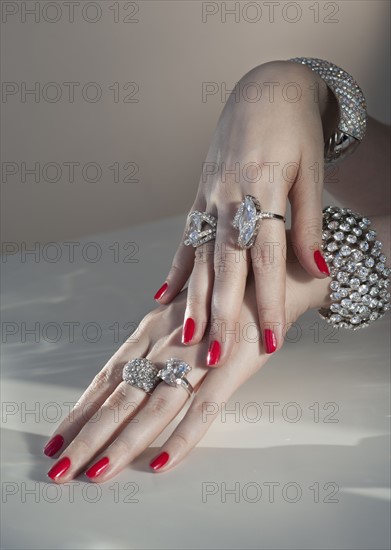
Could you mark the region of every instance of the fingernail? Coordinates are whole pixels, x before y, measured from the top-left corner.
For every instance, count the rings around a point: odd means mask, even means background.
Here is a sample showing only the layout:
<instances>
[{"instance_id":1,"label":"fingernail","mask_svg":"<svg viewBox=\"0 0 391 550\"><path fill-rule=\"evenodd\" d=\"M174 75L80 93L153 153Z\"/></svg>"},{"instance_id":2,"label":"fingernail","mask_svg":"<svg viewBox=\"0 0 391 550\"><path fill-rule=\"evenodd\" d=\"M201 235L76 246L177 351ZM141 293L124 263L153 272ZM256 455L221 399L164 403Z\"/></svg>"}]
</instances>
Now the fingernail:
<instances>
[{"instance_id":1,"label":"fingernail","mask_svg":"<svg viewBox=\"0 0 391 550\"><path fill-rule=\"evenodd\" d=\"M164 452L159 455L150 463L150 467L154 470L158 470L159 469L165 465L169 459L169 454L166 452Z\"/></svg>"},{"instance_id":2,"label":"fingernail","mask_svg":"<svg viewBox=\"0 0 391 550\"><path fill-rule=\"evenodd\" d=\"M163 296L166 292L168 288L168 284L166 281L156 293L154 296L154 299L157 300L158 300L163 297Z\"/></svg>"},{"instance_id":3,"label":"fingernail","mask_svg":"<svg viewBox=\"0 0 391 550\"><path fill-rule=\"evenodd\" d=\"M320 272L329 276L330 274L327 264L323 256L319 250L314 251L314 259L317 266Z\"/></svg>"},{"instance_id":4,"label":"fingernail","mask_svg":"<svg viewBox=\"0 0 391 550\"><path fill-rule=\"evenodd\" d=\"M43 450L44 454L49 457L51 457L57 453L60 449L62 446L64 442L64 438L59 434L58 434L48 441Z\"/></svg>"},{"instance_id":5,"label":"fingernail","mask_svg":"<svg viewBox=\"0 0 391 550\"><path fill-rule=\"evenodd\" d=\"M220 344L217 340L213 340L209 347L207 358L207 365L209 366L213 366L217 364L220 358L221 348Z\"/></svg>"},{"instance_id":6,"label":"fingernail","mask_svg":"<svg viewBox=\"0 0 391 550\"><path fill-rule=\"evenodd\" d=\"M90 478L95 478L102 474L109 464L109 459L108 457L104 457L98 461L88 469L85 473L86 476Z\"/></svg>"},{"instance_id":7,"label":"fingernail","mask_svg":"<svg viewBox=\"0 0 391 550\"><path fill-rule=\"evenodd\" d=\"M270 354L274 352L276 350L277 346L276 339L275 335L273 331L269 329L265 329L264 334L264 341L266 349L266 353Z\"/></svg>"},{"instance_id":8,"label":"fingernail","mask_svg":"<svg viewBox=\"0 0 391 550\"><path fill-rule=\"evenodd\" d=\"M64 457L54 465L47 474L51 479L56 480L60 477L64 475L65 473L69 468L71 464L71 462L69 458L68 457Z\"/></svg>"},{"instance_id":9,"label":"fingernail","mask_svg":"<svg viewBox=\"0 0 391 550\"><path fill-rule=\"evenodd\" d=\"M194 334L195 328L195 323L193 319L189 317L188 319L187 317L183 330L182 341L183 345L189 343L192 339Z\"/></svg>"}]
</instances>

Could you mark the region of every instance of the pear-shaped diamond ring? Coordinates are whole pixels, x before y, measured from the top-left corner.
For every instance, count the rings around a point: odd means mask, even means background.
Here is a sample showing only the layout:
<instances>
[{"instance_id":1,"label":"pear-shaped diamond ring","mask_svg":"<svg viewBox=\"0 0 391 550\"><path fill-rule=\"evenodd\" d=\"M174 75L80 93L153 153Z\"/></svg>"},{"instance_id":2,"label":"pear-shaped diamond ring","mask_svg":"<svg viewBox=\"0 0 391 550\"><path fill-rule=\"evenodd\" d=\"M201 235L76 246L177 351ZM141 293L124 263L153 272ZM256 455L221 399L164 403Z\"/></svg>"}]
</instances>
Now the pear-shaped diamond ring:
<instances>
[{"instance_id":1,"label":"pear-shaped diamond ring","mask_svg":"<svg viewBox=\"0 0 391 550\"><path fill-rule=\"evenodd\" d=\"M286 220L284 216L270 212L262 211L259 201L253 195L246 195L242 201L235 215L233 222L233 226L239 231L238 244L241 248L250 248L254 245L259 229L261 219L274 219L282 221L285 223Z\"/></svg>"},{"instance_id":2,"label":"pear-shaped diamond ring","mask_svg":"<svg viewBox=\"0 0 391 550\"><path fill-rule=\"evenodd\" d=\"M174 387L182 386L188 393L190 397L194 391L194 389L185 376L192 368L184 361L178 359L170 358L165 362L165 367L158 372L157 376L162 379L166 383Z\"/></svg>"}]
</instances>

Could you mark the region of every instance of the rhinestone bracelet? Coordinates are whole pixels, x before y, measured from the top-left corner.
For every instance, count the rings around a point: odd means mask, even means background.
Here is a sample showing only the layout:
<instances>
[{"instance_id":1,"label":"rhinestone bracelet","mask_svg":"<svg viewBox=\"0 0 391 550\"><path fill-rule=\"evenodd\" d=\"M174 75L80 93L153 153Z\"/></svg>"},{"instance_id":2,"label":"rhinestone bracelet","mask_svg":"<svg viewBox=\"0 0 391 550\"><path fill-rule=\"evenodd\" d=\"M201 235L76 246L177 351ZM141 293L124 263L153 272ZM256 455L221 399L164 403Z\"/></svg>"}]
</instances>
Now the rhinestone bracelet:
<instances>
[{"instance_id":1,"label":"rhinestone bracelet","mask_svg":"<svg viewBox=\"0 0 391 550\"><path fill-rule=\"evenodd\" d=\"M307 66L321 77L332 91L337 98L339 110L339 121L336 130L325 144L324 155L326 164L331 164L339 161L343 159L354 151L360 143L365 134L366 128L366 102L362 91L357 83L350 74L339 67L331 63L320 59L299 57L290 59L290 61L303 64Z\"/></svg>"},{"instance_id":2,"label":"rhinestone bracelet","mask_svg":"<svg viewBox=\"0 0 391 550\"><path fill-rule=\"evenodd\" d=\"M319 312L322 318L335 327L342 328L356 329L366 327L372 322L381 317L390 309L390 295L388 291L390 270L386 265L387 257L381 252L382 243L376 239L376 232L370 229L371 221L367 218L355 213L351 209L328 206L323 211L323 220L322 249L329 268L331 280L330 285L332 303L329 308L321 308Z\"/></svg>"}]
</instances>

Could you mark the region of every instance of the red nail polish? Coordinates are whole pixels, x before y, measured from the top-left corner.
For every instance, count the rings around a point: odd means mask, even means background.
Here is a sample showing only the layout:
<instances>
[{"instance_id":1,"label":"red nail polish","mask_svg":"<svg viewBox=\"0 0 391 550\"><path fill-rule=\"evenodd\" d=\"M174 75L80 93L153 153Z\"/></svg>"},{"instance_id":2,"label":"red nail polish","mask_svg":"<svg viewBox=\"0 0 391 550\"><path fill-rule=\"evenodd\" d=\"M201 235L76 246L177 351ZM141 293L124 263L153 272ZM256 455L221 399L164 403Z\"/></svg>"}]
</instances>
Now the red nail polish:
<instances>
[{"instance_id":1,"label":"red nail polish","mask_svg":"<svg viewBox=\"0 0 391 550\"><path fill-rule=\"evenodd\" d=\"M327 264L323 256L319 250L314 251L314 259L317 266L320 272L329 276L330 274Z\"/></svg>"},{"instance_id":2,"label":"red nail polish","mask_svg":"<svg viewBox=\"0 0 391 550\"><path fill-rule=\"evenodd\" d=\"M168 288L168 284L166 281L156 293L154 297L155 300L158 300L163 297L163 296L166 292Z\"/></svg>"},{"instance_id":3,"label":"red nail polish","mask_svg":"<svg viewBox=\"0 0 391 550\"><path fill-rule=\"evenodd\" d=\"M270 354L274 352L276 350L277 346L276 339L275 335L273 331L269 329L265 329L264 334L264 342L266 350L266 353Z\"/></svg>"},{"instance_id":4,"label":"red nail polish","mask_svg":"<svg viewBox=\"0 0 391 550\"><path fill-rule=\"evenodd\" d=\"M215 340L210 344L207 357L207 365L210 366L215 366L218 362L220 358L221 348L220 343L216 340Z\"/></svg>"},{"instance_id":5,"label":"red nail polish","mask_svg":"<svg viewBox=\"0 0 391 550\"><path fill-rule=\"evenodd\" d=\"M89 468L85 473L86 476L90 478L95 478L102 474L109 464L109 459L108 457L104 457L98 461Z\"/></svg>"},{"instance_id":6,"label":"red nail polish","mask_svg":"<svg viewBox=\"0 0 391 550\"><path fill-rule=\"evenodd\" d=\"M64 438L59 434L58 434L48 441L43 450L44 454L49 457L51 457L57 453L60 449L62 446L64 442Z\"/></svg>"},{"instance_id":7,"label":"red nail polish","mask_svg":"<svg viewBox=\"0 0 391 550\"><path fill-rule=\"evenodd\" d=\"M150 467L154 470L158 470L159 469L165 465L169 459L169 454L166 452L164 452L159 455L150 463Z\"/></svg>"},{"instance_id":8,"label":"red nail polish","mask_svg":"<svg viewBox=\"0 0 391 550\"><path fill-rule=\"evenodd\" d=\"M183 329L182 341L183 345L189 343L192 339L194 334L195 328L195 323L193 319L191 318L187 318Z\"/></svg>"},{"instance_id":9,"label":"red nail polish","mask_svg":"<svg viewBox=\"0 0 391 550\"><path fill-rule=\"evenodd\" d=\"M64 475L69 468L71 464L71 462L69 458L68 457L64 457L54 465L47 474L51 479L56 480L63 475Z\"/></svg>"}]
</instances>

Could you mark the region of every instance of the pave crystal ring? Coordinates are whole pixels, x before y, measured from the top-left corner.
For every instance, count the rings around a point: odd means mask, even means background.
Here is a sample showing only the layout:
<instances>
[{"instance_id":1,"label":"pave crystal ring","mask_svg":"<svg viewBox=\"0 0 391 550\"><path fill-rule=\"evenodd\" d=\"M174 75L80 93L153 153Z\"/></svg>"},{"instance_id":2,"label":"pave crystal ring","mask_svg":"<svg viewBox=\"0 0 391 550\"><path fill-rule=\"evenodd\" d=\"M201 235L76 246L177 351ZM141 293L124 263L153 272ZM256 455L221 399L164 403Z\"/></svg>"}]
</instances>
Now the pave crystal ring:
<instances>
[{"instance_id":1,"label":"pave crystal ring","mask_svg":"<svg viewBox=\"0 0 391 550\"><path fill-rule=\"evenodd\" d=\"M185 376L192 368L184 361L178 359L170 358L165 362L165 367L158 372L157 376L166 383L174 387L182 386L188 393L190 397L195 390Z\"/></svg>"},{"instance_id":2,"label":"pave crystal ring","mask_svg":"<svg viewBox=\"0 0 391 550\"><path fill-rule=\"evenodd\" d=\"M185 246L190 246L197 247L211 240L215 239L216 234L217 220L214 216L205 212L197 211L190 212L188 219L188 228L186 234L186 238L184 242Z\"/></svg>"},{"instance_id":3,"label":"pave crystal ring","mask_svg":"<svg viewBox=\"0 0 391 550\"><path fill-rule=\"evenodd\" d=\"M123 369L122 377L125 382L146 392L147 393L151 393L160 381L157 377L158 369L151 361L145 358L135 358L126 363Z\"/></svg>"},{"instance_id":4,"label":"pave crystal ring","mask_svg":"<svg viewBox=\"0 0 391 550\"><path fill-rule=\"evenodd\" d=\"M253 246L255 242L259 229L261 219L275 219L285 222L286 221L284 216L268 212L262 211L259 201L251 195L246 195L236 213L233 222L233 226L239 230L238 245L242 248L249 248Z\"/></svg>"}]
</instances>

